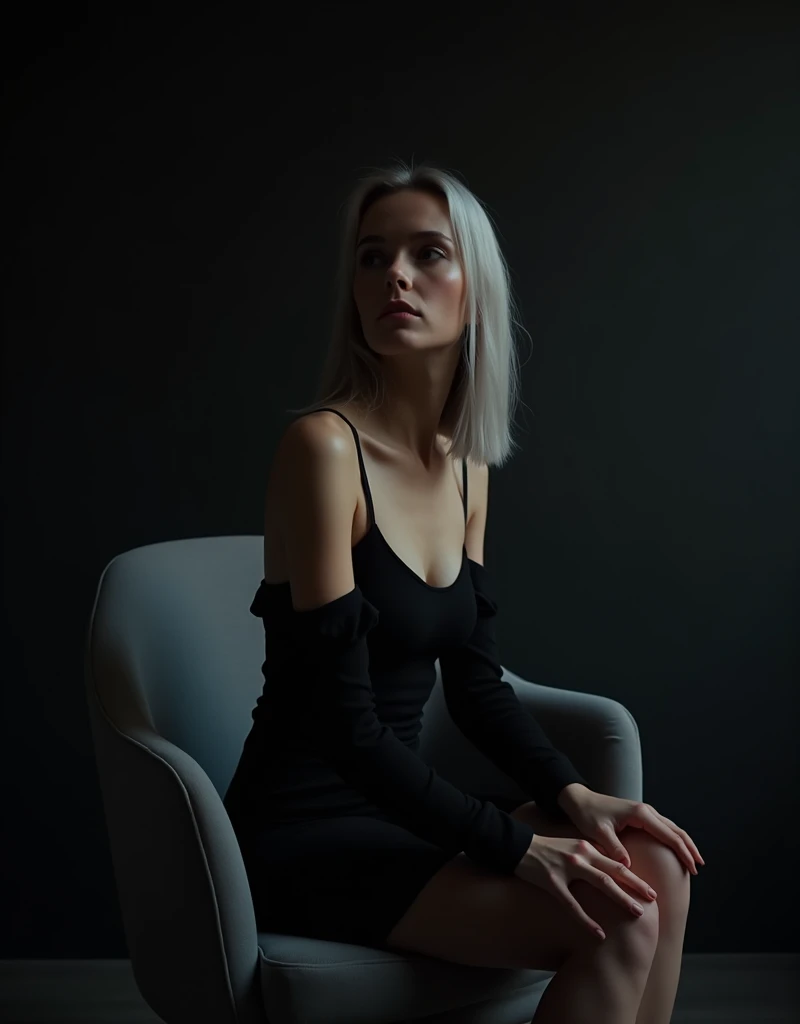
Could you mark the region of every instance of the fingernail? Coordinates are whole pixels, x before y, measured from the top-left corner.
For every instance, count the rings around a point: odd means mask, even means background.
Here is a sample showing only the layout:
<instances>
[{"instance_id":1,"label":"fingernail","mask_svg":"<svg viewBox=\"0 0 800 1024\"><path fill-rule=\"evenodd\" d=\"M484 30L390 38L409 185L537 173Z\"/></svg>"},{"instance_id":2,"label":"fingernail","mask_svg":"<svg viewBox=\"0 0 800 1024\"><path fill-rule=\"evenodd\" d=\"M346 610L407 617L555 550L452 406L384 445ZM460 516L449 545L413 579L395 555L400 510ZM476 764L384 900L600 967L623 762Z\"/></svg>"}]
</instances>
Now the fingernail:
<instances>
[{"instance_id":1,"label":"fingernail","mask_svg":"<svg viewBox=\"0 0 800 1024\"><path fill-rule=\"evenodd\" d=\"M599 937L603 940L606 938L605 934L602 929L599 928L596 930Z\"/></svg>"},{"instance_id":2,"label":"fingernail","mask_svg":"<svg viewBox=\"0 0 800 1024\"><path fill-rule=\"evenodd\" d=\"M653 899L657 898L657 894L652 888L648 888L648 895Z\"/></svg>"},{"instance_id":3,"label":"fingernail","mask_svg":"<svg viewBox=\"0 0 800 1024\"><path fill-rule=\"evenodd\" d=\"M634 903L633 906L633 911L638 915L642 915L643 913L643 908L638 904Z\"/></svg>"}]
</instances>

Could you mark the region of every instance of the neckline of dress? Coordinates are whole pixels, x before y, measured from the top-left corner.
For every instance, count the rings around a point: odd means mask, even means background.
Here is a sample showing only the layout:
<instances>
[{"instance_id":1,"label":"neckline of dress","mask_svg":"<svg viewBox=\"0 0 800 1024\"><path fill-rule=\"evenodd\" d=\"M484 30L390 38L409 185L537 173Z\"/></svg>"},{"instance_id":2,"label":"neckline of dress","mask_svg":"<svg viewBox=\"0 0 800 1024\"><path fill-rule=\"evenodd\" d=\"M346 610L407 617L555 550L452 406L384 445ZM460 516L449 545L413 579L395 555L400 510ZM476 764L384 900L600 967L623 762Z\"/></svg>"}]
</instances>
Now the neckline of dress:
<instances>
[{"instance_id":1,"label":"neckline of dress","mask_svg":"<svg viewBox=\"0 0 800 1024\"><path fill-rule=\"evenodd\" d=\"M404 562L387 541L376 521L374 520L365 534L351 549L354 553L364 544L373 533L377 534L384 546L399 564L409 573L411 577L428 590L438 593L442 593L450 591L457 585L463 574L465 564L471 563L477 565L481 565L468 557L466 550L466 541L462 546L462 560L460 569L454 581L450 584L440 587L430 584L415 572L408 564ZM289 587L290 580L272 582L268 582L262 578L261 585L265 587Z\"/></svg>"}]
</instances>

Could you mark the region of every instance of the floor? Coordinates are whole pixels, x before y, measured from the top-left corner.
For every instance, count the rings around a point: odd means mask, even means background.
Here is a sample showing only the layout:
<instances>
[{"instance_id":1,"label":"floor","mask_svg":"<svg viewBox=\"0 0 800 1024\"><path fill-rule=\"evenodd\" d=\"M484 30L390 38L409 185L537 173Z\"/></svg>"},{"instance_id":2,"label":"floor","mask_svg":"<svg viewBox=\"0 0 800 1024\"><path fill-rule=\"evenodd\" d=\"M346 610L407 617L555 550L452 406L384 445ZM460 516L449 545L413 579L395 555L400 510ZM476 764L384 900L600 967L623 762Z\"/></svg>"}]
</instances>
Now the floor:
<instances>
[{"instance_id":1,"label":"floor","mask_svg":"<svg viewBox=\"0 0 800 1024\"><path fill-rule=\"evenodd\" d=\"M160 1019L149 1010L138 993L128 960L0 961L0 1020L5 1024L52 1024L66 1022L77 1024L160 1024ZM680 987L671 1024L771 1024L800 1020L800 954L725 954L699 955L684 956Z\"/></svg>"}]
</instances>

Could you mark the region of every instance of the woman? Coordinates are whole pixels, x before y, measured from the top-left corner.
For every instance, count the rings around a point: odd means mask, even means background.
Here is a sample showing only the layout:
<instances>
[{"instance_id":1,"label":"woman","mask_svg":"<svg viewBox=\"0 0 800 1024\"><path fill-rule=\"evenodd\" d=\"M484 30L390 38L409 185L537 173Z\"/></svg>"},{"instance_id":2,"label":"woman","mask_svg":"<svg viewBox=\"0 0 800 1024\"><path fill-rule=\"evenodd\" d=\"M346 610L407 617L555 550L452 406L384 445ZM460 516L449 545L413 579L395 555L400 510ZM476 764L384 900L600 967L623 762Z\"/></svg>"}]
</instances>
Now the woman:
<instances>
[{"instance_id":1,"label":"woman","mask_svg":"<svg viewBox=\"0 0 800 1024\"><path fill-rule=\"evenodd\" d=\"M264 577L250 609L266 627L265 687L225 802L243 851L260 928L416 952L463 964L556 970L537 1010L535 1021L667 1024L674 1004L689 898L689 875L700 855L689 836L652 807L594 792L520 704L502 675L493 631L497 605L483 555L490 465L502 465L514 446L508 432L518 385L508 273L489 220L474 195L453 176L437 168L400 166L361 181L348 202L340 261L336 328L324 370L319 402L302 410L280 439L266 491ZM449 712L467 737L535 799L523 803L462 792L424 764L418 753L422 710L434 684L437 657Z\"/></svg>"}]
</instances>

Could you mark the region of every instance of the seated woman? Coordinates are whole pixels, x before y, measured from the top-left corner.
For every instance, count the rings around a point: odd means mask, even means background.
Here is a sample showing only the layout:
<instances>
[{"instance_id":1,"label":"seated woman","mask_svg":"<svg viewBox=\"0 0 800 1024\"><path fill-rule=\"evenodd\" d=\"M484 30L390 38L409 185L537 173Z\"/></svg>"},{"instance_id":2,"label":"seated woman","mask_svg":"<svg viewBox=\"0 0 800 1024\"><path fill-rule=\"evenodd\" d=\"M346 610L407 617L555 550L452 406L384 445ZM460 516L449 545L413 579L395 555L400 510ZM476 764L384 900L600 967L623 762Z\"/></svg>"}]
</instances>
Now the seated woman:
<instances>
[{"instance_id":1,"label":"seated woman","mask_svg":"<svg viewBox=\"0 0 800 1024\"><path fill-rule=\"evenodd\" d=\"M509 426L518 382L507 271L491 225L478 200L451 174L426 166L394 169L359 183L348 203L340 256L338 312L318 402L300 411L280 439L266 486L264 578L250 607L265 627L264 687L225 803L242 848L260 928L416 952L463 964L556 970L537 1010L535 1021L603 1021L667 1024L675 997L688 904L688 864L697 852L687 836L649 807L595 793L504 683L495 640L496 596L483 557L490 465L502 465L512 450ZM523 802L463 792L428 767L418 753L422 713L435 682L438 658L448 712L467 737L532 797ZM609 823L634 819L643 819L617 839Z\"/></svg>"}]
</instances>

